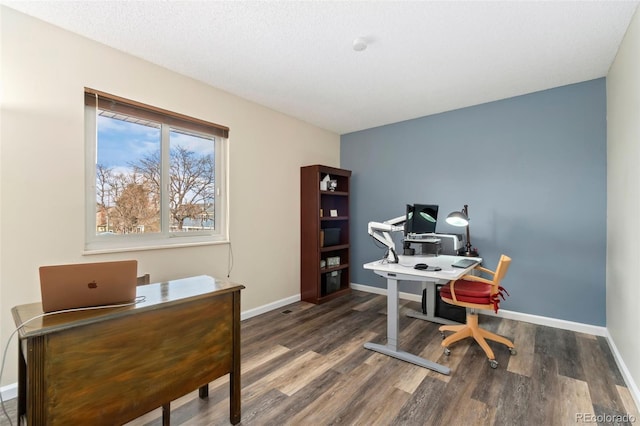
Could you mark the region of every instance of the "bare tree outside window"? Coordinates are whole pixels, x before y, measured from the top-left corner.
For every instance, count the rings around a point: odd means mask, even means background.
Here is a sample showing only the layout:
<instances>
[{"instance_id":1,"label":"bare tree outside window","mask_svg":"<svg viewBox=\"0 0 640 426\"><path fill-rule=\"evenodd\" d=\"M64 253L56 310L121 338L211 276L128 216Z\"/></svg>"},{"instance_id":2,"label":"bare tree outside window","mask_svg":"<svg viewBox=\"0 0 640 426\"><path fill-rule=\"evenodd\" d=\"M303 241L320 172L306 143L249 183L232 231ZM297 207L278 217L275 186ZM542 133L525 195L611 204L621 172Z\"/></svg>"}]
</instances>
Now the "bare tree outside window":
<instances>
[{"instance_id":1,"label":"bare tree outside window","mask_svg":"<svg viewBox=\"0 0 640 426\"><path fill-rule=\"evenodd\" d=\"M229 131L228 127L213 123L200 117L192 117L85 87L85 135L86 187L85 249L89 252L126 250L223 243L228 241L227 155Z\"/></svg>"},{"instance_id":2,"label":"bare tree outside window","mask_svg":"<svg viewBox=\"0 0 640 426\"><path fill-rule=\"evenodd\" d=\"M126 234L159 232L161 228L160 218L162 170L161 152L156 142L139 144L144 147L156 147L153 151L143 154L138 158L116 166L108 166L99 162L96 166L96 234ZM171 129L170 138L168 201L171 232L183 232L214 229L215 217L215 163L213 138L209 138L181 130ZM105 130L111 128L115 133L129 132L129 137L135 140L135 135L142 133L139 123L119 123L115 125L104 125ZM118 120L115 118L106 116L105 120ZM157 138L157 132L152 132L153 138ZM126 136L120 135L122 141Z\"/></svg>"}]
</instances>

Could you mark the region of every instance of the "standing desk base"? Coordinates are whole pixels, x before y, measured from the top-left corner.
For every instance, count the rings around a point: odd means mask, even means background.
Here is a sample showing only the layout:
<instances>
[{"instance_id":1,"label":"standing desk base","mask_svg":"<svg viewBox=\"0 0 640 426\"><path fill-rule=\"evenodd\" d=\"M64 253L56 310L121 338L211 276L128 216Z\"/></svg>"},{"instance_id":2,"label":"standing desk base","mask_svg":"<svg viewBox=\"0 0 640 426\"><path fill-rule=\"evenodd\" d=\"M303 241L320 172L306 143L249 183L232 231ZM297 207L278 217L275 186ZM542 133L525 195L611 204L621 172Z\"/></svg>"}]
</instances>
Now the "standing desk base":
<instances>
[{"instance_id":1,"label":"standing desk base","mask_svg":"<svg viewBox=\"0 0 640 426\"><path fill-rule=\"evenodd\" d=\"M371 350L417 365L446 375L450 375L450 368L444 366L407 352L391 348L387 345L384 345L372 343L364 343L364 348Z\"/></svg>"},{"instance_id":2,"label":"standing desk base","mask_svg":"<svg viewBox=\"0 0 640 426\"><path fill-rule=\"evenodd\" d=\"M458 256L443 255L437 258L436 266L443 268L439 271L417 270L410 266L405 266L399 263L388 263L383 260L367 263L364 267L385 278L387 282L387 341L386 345L377 344L369 342L364 344L365 348L447 375L450 375L450 368L398 349L399 339L399 296L398 281L402 280L423 282L423 288L426 287L427 315L415 312L416 318L425 319L436 322L447 321L433 316L435 308L435 282L455 280L470 272L475 265L470 266L465 269L459 269L449 266L459 260ZM426 281L434 282L427 286ZM478 263L483 260L479 257Z\"/></svg>"},{"instance_id":3,"label":"standing desk base","mask_svg":"<svg viewBox=\"0 0 640 426\"><path fill-rule=\"evenodd\" d=\"M399 339L399 301L398 280L393 276L387 278L387 344L383 345L369 342L364 344L365 348L423 367L447 375L451 374L449 368L407 352L398 349Z\"/></svg>"},{"instance_id":4,"label":"standing desk base","mask_svg":"<svg viewBox=\"0 0 640 426\"><path fill-rule=\"evenodd\" d=\"M424 314L421 312L413 310L409 310L406 312L406 316L409 317L424 320L435 323L446 325L461 325L462 323L440 317L438 317L428 314Z\"/></svg>"}]
</instances>

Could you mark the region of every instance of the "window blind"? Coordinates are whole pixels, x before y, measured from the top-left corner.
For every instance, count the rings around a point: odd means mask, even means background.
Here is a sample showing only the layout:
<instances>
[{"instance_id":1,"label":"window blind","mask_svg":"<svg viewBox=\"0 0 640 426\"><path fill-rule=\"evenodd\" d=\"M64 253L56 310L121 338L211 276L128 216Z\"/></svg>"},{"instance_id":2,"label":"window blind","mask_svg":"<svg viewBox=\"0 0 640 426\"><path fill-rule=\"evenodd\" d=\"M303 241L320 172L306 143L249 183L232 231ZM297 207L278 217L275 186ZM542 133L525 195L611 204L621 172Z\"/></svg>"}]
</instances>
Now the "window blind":
<instances>
[{"instance_id":1,"label":"window blind","mask_svg":"<svg viewBox=\"0 0 640 426\"><path fill-rule=\"evenodd\" d=\"M103 92L88 88L85 88L85 105L112 112L167 124L184 129L212 135L224 138L228 138L229 134L229 128L224 126L148 105Z\"/></svg>"}]
</instances>

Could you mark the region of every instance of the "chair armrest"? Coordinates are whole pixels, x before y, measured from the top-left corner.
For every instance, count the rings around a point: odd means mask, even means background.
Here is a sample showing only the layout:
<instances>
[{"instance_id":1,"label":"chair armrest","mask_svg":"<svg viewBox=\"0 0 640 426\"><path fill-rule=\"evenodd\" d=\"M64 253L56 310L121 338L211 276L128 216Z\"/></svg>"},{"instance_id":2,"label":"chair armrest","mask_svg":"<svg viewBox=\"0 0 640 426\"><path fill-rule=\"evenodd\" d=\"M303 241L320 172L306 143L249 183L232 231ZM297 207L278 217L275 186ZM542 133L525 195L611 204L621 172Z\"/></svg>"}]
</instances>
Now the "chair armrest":
<instances>
[{"instance_id":1,"label":"chair armrest","mask_svg":"<svg viewBox=\"0 0 640 426\"><path fill-rule=\"evenodd\" d=\"M465 275L458 279L462 280L479 282L492 285L496 285L493 280L489 280L485 278L474 275Z\"/></svg>"},{"instance_id":2,"label":"chair armrest","mask_svg":"<svg viewBox=\"0 0 640 426\"><path fill-rule=\"evenodd\" d=\"M457 280L451 280L448 285L449 285L451 294L454 301L455 302L457 302L457 298L455 292L454 285L456 281Z\"/></svg>"},{"instance_id":3,"label":"chair armrest","mask_svg":"<svg viewBox=\"0 0 640 426\"><path fill-rule=\"evenodd\" d=\"M495 271L493 271L489 269L478 265L472 270L477 270L488 274L492 276L495 276Z\"/></svg>"}]
</instances>

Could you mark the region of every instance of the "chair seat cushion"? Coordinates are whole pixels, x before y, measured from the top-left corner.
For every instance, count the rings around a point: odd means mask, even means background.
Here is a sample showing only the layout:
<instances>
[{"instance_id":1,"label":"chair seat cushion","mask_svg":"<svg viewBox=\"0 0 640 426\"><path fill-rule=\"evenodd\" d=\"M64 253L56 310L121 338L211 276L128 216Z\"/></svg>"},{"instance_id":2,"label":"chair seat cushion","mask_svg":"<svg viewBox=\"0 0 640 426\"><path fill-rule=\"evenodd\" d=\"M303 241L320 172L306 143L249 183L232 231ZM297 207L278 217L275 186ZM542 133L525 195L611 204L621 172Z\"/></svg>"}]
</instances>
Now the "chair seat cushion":
<instances>
[{"instance_id":1,"label":"chair seat cushion","mask_svg":"<svg viewBox=\"0 0 640 426\"><path fill-rule=\"evenodd\" d=\"M457 301L464 303L471 303L481 305L492 305L494 312L498 312L500 299L505 300L504 294L510 295L502 286L498 286L498 292L491 295L492 285L476 281L460 280L454 282L454 289ZM453 301L453 296L450 292L450 284L441 287L440 292L442 298L448 299Z\"/></svg>"},{"instance_id":2,"label":"chair seat cushion","mask_svg":"<svg viewBox=\"0 0 640 426\"><path fill-rule=\"evenodd\" d=\"M459 280L454 283L456 297L458 301L468 303L492 305L493 301L491 295L491 285L485 283L463 280ZM441 297L448 299L453 299L450 289L450 285L443 285L440 290Z\"/></svg>"}]
</instances>

